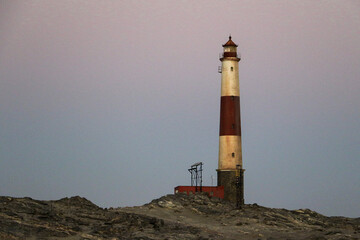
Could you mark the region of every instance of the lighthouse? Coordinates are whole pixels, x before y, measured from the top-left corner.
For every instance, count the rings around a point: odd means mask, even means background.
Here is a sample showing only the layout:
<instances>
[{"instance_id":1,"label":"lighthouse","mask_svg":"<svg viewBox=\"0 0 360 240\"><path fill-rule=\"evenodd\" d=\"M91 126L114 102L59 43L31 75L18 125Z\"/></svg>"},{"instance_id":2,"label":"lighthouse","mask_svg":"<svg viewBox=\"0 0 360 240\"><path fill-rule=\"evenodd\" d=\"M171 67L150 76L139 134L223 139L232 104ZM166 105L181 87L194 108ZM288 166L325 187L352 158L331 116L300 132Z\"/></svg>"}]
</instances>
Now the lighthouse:
<instances>
[{"instance_id":1,"label":"lighthouse","mask_svg":"<svg viewBox=\"0 0 360 240\"><path fill-rule=\"evenodd\" d=\"M220 54L221 68L219 66L219 72L221 72L221 90L220 113L219 142L219 154L217 174L218 186L224 186L224 199L234 202L240 205L244 205L243 175L244 171L242 161L241 132L240 105L239 76L239 64L240 58L237 52L237 46L232 40L230 35L228 40L223 46L223 53Z\"/></svg>"},{"instance_id":2,"label":"lighthouse","mask_svg":"<svg viewBox=\"0 0 360 240\"><path fill-rule=\"evenodd\" d=\"M239 72L239 65L240 57L237 53L237 46L232 40L230 35L228 40L223 46L223 51L220 55L221 67L218 68L221 75L221 90L220 113L219 142L219 153L217 175L217 186L202 186L202 162L193 164L188 170L191 174L191 186L178 186L174 188L174 193L196 194L198 192L204 192L208 193L210 197L216 197L236 203L237 207L241 208L244 203L244 171L242 161L241 132L240 107Z\"/></svg>"}]
</instances>

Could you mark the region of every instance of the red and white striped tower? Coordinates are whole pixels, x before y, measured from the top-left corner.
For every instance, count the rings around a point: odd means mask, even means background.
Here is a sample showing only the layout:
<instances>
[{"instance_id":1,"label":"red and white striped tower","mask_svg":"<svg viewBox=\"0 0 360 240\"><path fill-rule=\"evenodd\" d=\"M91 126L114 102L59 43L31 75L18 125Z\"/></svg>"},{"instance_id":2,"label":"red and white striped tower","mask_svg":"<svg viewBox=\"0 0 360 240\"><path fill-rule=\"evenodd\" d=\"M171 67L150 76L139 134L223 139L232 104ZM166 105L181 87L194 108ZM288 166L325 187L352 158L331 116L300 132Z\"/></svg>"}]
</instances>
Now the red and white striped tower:
<instances>
[{"instance_id":1,"label":"red and white striped tower","mask_svg":"<svg viewBox=\"0 0 360 240\"><path fill-rule=\"evenodd\" d=\"M236 179L239 179L240 173L242 177L243 175L242 160L241 135L240 106L239 75L239 63L240 59L237 54L237 45L231 40L231 36L229 36L229 40L223 45L223 53L221 54L220 61L222 62L221 71L221 94L219 144L219 159L217 172L218 180L218 186L224 186L224 198L232 202L235 202L240 199L242 205L244 203L243 196L243 176L240 180L240 186L236 184Z\"/></svg>"}]
</instances>

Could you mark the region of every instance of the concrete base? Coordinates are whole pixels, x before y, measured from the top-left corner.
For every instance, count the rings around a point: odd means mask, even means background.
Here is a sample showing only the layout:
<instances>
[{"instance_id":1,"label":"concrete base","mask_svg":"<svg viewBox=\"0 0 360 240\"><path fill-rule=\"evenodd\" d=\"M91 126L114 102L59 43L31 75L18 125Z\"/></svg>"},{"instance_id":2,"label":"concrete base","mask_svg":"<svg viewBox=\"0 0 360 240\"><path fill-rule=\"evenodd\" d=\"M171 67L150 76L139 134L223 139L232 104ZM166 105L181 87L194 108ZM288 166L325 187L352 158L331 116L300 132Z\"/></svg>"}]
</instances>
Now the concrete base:
<instances>
[{"instance_id":1,"label":"concrete base","mask_svg":"<svg viewBox=\"0 0 360 240\"><path fill-rule=\"evenodd\" d=\"M217 178L218 186L224 186L224 199L235 203L236 201L236 173L235 169L234 171L228 170L230 171L225 171L217 170Z\"/></svg>"},{"instance_id":2,"label":"concrete base","mask_svg":"<svg viewBox=\"0 0 360 240\"><path fill-rule=\"evenodd\" d=\"M243 178L243 170L241 170L242 172L240 179L240 186L237 190L236 183L236 171L234 170L229 170L225 171L217 170L218 186L224 186L224 199L234 203L238 202L237 201L237 193L240 200L240 205L244 204L244 200L243 197L244 195L243 190L244 192L243 183L244 179Z\"/></svg>"}]
</instances>

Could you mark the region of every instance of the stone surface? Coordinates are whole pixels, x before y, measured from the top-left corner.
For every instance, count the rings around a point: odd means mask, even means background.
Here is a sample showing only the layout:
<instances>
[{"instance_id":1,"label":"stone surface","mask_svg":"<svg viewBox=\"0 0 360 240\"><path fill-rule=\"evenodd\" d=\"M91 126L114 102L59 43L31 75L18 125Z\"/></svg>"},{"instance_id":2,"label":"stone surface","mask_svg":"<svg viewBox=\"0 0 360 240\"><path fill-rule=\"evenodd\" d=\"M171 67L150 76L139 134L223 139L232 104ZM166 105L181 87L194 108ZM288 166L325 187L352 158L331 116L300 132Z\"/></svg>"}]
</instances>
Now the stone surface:
<instances>
[{"instance_id":1,"label":"stone surface","mask_svg":"<svg viewBox=\"0 0 360 240\"><path fill-rule=\"evenodd\" d=\"M224 199L234 203L236 202L236 185L235 181L236 175L236 171L225 171L217 170L217 178L218 186L224 186Z\"/></svg>"},{"instance_id":2,"label":"stone surface","mask_svg":"<svg viewBox=\"0 0 360 240\"><path fill-rule=\"evenodd\" d=\"M235 208L231 203L202 194L190 196L183 194L163 196L143 206L134 207L102 209L84 198L78 197L65 198L55 201L42 201L26 198L0 197L0 239L110 239L114 240L121 239L145 239L149 240L164 239L172 240L183 239L267 239L360 239L360 218L355 219L342 217L327 217L307 209L292 210L267 208L252 204L247 205L241 210Z\"/></svg>"}]
</instances>

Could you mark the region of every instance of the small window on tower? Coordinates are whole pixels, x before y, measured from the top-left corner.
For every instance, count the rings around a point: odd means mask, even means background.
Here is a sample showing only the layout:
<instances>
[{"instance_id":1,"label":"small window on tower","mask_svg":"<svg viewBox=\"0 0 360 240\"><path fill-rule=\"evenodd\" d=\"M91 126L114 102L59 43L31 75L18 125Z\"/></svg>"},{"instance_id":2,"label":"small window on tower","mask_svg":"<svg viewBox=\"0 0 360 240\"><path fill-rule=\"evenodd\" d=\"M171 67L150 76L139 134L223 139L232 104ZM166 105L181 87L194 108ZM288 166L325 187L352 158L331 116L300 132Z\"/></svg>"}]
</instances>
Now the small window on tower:
<instances>
[{"instance_id":1,"label":"small window on tower","mask_svg":"<svg viewBox=\"0 0 360 240\"><path fill-rule=\"evenodd\" d=\"M235 153L233 151L232 156L233 157L235 157Z\"/></svg>"},{"instance_id":2,"label":"small window on tower","mask_svg":"<svg viewBox=\"0 0 360 240\"><path fill-rule=\"evenodd\" d=\"M235 124L232 124L232 129L235 129Z\"/></svg>"},{"instance_id":3,"label":"small window on tower","mask_svg":"<svg viewBox=\"0 0 360 240\"><path fill-rule=\"evenodd\" d=\"M233 67L231 67L231 71L233 71Z\"/></svg>"},{"instance_id":4,"label":"small window on tower","mask_svg":"<svg viewBox=\"0 0 360 240\"><path fill-rule=\"evenodd\" d=\"M231 98L234 102L234 96L231 96Z\"/></svg>"}]
</instances>

